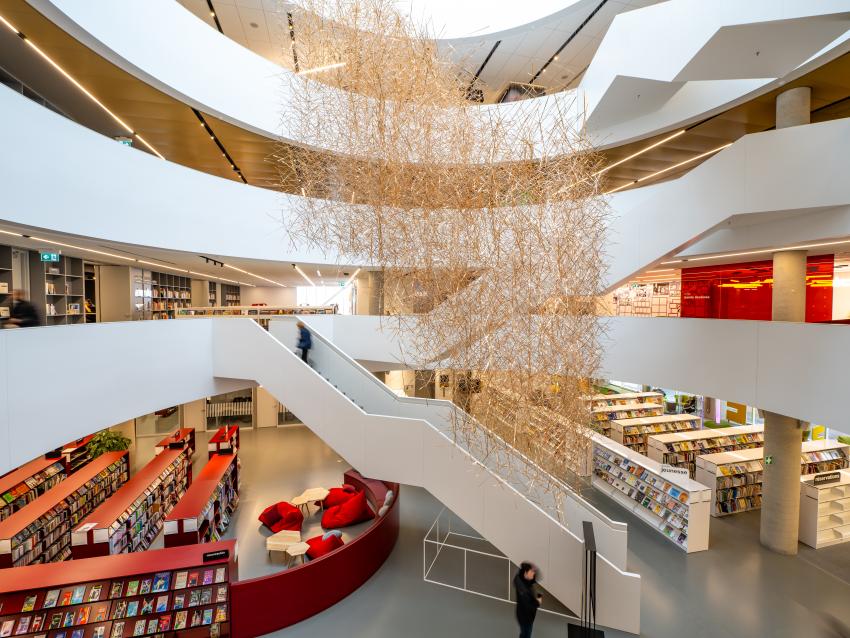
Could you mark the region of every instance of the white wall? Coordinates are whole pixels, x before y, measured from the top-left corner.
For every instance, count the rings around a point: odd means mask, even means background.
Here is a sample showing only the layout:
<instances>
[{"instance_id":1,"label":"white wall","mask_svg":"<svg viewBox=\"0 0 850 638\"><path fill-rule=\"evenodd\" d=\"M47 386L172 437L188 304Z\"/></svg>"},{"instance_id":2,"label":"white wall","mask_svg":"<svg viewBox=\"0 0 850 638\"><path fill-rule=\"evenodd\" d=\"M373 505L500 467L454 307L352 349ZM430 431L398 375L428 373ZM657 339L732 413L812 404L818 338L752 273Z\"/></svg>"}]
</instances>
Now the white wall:
<instances>
[{"instance_id":1,"label":"white wall","mask_svg":"<svg viewBox=\"0 0 850 638\"><path fill-rule=\"evenodd\" d=\"M283 288L279 287L260 287L240 286L240 293L241 305L246 306L263 303L270 306L279 306L296 307L296 289L292 287Z\"/></svg>"}]
</instances>

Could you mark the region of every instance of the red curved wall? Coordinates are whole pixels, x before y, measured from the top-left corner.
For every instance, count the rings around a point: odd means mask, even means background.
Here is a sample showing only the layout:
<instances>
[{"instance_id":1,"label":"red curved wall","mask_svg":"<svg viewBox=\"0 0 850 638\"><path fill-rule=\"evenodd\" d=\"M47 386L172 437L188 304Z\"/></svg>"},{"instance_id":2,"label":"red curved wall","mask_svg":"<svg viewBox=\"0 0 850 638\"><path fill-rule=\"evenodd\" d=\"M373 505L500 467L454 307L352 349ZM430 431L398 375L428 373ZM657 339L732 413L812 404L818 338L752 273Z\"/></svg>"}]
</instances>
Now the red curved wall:
<instances>
[{"instance_id":1,"label":"red curved wall","mask_svg":"<svg viewBox=\"0 0 850 638\"><path fill-rule=\"evenodd\" d=\"M233 638L249 638L278 630L294 624L330 607L360 587L383 563L392 551L399 534L399 486L393 483L390 487L396 496L387 513L359 536L347 544L331 553L302 565L272 575L234 583L231 588L231 598L233 625ZM363 486L371 498L369 483L368 479Z\"/></svg>"}]
</instances>

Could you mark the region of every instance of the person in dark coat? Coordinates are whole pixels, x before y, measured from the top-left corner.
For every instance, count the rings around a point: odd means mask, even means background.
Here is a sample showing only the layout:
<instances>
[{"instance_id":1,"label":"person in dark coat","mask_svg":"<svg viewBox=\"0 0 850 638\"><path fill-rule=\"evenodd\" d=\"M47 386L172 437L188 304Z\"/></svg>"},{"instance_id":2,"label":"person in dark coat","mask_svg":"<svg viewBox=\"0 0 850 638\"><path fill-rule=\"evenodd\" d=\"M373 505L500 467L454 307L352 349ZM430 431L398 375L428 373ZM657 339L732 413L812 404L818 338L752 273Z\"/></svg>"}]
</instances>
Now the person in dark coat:
<instances>
[{"instance_id":1,"label":"person in dark coat","mask_svg":"<svg viewBox=\"0 0 850 638\"><path fill-rule=\"evenodd\" d=\"M312 339L311 334L303 322L299 321L297 324L299 331L299 339L296 347L301 350L301 357L304 362L308 364L308 353L312 346Z\"/></svg>"},{"instance_id":2,"label":"person in dark coat","mask_svg":"<svg viewBox=\"0 0 850 638\"><path fill-rule=\"evenodd\" d=\"M523 562L514 578L514 584L516 595L516 615L520 628L519 638L531 638L533 624L543 596L537 590L537 568L531 563Z\"/></svg>"},{"instance_id":3,"label":"person in dark coat","mask_svg":"<svg viewBox=\"0 0 850 638\"><path fill-rule=\"evenodd\" d=\"M35 327L41 325L41 320L37 310L33 304L24 298L23 290L14 290L12 293L12 304L8 321L8 326L22 327Z\"/></svg>"}]
</instances>

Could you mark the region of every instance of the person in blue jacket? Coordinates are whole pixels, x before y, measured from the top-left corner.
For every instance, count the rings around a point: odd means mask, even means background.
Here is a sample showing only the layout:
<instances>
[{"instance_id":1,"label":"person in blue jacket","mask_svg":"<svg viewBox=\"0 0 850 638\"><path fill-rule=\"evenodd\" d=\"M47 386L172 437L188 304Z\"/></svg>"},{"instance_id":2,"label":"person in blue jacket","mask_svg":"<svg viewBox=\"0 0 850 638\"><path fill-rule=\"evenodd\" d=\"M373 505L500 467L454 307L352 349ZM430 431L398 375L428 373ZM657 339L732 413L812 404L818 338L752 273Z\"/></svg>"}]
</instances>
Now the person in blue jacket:
<instances>
[{"instance_id":1,"label":"person in blue jacket","mask_svg":"<svg viewBox=\"0 0 850 638\"><path fill-rule=\"evenodd\" d=\"M299 331L299 339L296 347L301 350L301 359L306 363L308 363L308 353L312 346L312 339L311 334L303 322L299 321L297 324Z\"/></svg>"}]
</instances>

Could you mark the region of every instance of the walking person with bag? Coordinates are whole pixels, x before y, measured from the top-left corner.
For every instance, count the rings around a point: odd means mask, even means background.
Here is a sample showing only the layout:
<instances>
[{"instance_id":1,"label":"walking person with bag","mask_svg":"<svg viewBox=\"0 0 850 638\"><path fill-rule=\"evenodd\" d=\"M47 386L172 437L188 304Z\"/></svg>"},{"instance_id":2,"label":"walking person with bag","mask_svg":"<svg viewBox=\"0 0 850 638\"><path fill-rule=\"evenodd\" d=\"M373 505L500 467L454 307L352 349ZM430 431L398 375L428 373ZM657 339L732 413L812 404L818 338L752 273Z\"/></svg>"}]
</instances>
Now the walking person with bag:
<instances>
[{"instance_id":1,"label":"walking person with bag","mask_svg":"<svg viewBox=\"0 0 850 638\"><path fill-rule=\"evenodd\" d=\"M516 615L520 628L519 638L531 638L533 625L537 611L541 603L542 596L537 590L537 567L530 562L523 562L514 578L514 584L516 595Z\"/></svg>"}]
</instances>

